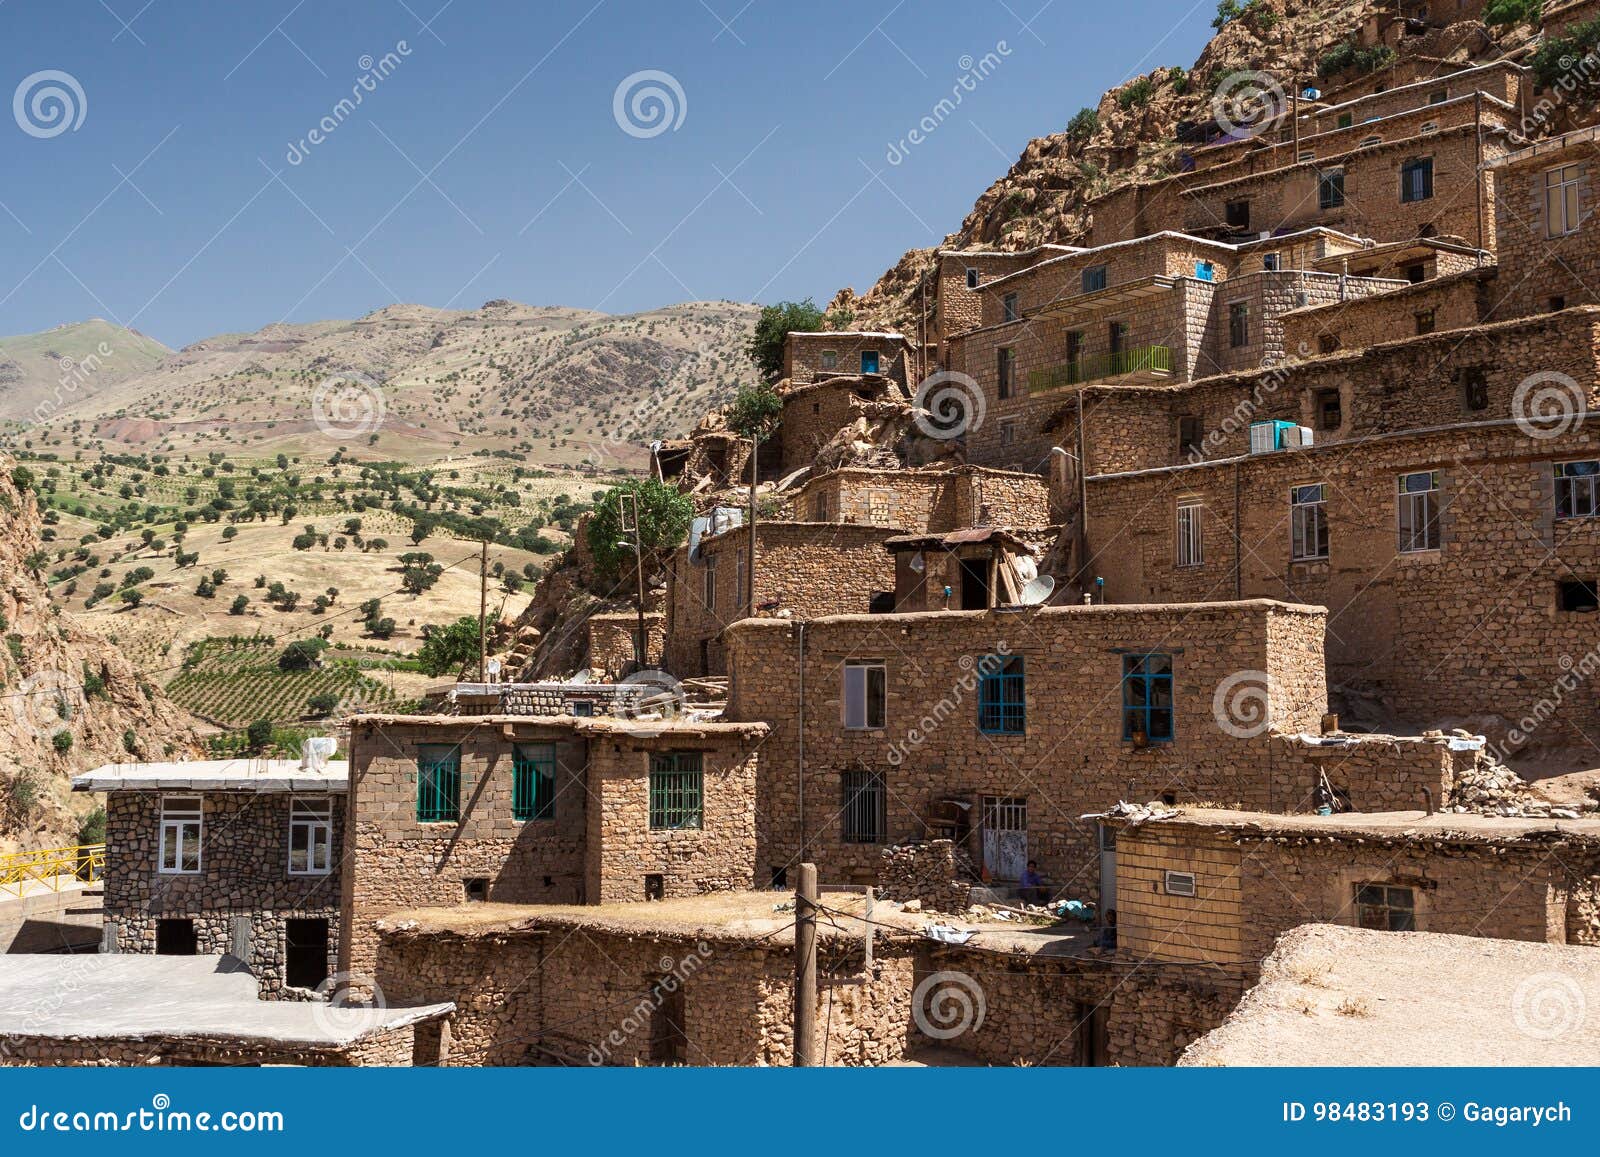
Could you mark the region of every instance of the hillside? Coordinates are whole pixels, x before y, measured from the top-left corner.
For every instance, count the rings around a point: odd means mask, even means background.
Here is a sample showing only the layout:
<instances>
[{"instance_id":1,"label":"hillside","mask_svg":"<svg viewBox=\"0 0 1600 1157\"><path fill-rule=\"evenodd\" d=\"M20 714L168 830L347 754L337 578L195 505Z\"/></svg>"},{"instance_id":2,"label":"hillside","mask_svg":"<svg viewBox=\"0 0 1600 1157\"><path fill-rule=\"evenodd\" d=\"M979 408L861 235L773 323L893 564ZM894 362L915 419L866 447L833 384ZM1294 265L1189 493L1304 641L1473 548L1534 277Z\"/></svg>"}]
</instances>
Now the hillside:
<instances>
[{"instance_id":1,"label":"hillside","mask_svg":"<svg viewBox=\"0 0 1600 1157\"><path fill-rule=\"evenodd\" d=\"M195 736L187 717L115 647L84 628L49 599L41 573L48 556L42 551L38 508L32 491L33 473L0 454L0 628L6 643L0 662L0 848L49 846L74 839L77 828L75 814L86 810L89 801L69 796L69 775L96 765L134 757L155 760L193 752Z\"/></svg>"},{"instance_id":2,"label":"hillside","mask_svg":"<svg viewBox=\"0 0 1600 1157\"><path fill-rule=\"evenodd\" d=\"M755 377L743 350L757 313L755 306L724 302L682 304L639 314L615 316L575 309L527 306L501 300L465 312L395 304L355 320L271 325L255 333L221 335L192 344L126 377L99 373L66 397L43 431L27 430L36 448L181 453L186 451L324 456L340 447L359 457L422 462L480 449L514 451L528 464L639 467L650 439L680 433ZM26 402L52 386L41 371L18 362L20 379L0 388L0 416L21 420L33 414ZM40 346L46 334L25 340Z\"/></svg>"},{"instance_id":3,"label":"hillside","mask_svg":"<svg viewBox=\"0 0 1600 1157\"><path fill-rule=\"evenodd\" d=\"M64 325L36 334L0 337L0 421L39 421L48 419L89 392L110 388L154 369L173 352L158 341L98 318Z\"/></svg>"}]
</instances>

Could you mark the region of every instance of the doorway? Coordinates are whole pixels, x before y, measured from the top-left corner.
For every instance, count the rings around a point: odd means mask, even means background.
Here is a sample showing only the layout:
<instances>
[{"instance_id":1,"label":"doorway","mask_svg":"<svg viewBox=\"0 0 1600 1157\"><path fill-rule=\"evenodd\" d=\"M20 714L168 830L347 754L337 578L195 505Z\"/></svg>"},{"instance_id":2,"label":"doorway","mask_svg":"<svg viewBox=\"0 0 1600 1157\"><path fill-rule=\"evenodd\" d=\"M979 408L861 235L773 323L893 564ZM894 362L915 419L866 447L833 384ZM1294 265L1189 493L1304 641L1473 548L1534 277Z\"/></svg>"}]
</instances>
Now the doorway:
<instances>
[{"instance_id":1,"label":"doorway","mask_svg":"<svg viewBox=\"0 0 1600 1157\"><path fill-rule=\"evenodd\" d=\"M329 920L325 919L292 918L285 921L285 984L290 987L315 990L328 979Z\"/></svg>"},{"instance_id":2,"label":"doorway","mask_svg":"<svg viewBox=\"0 0 1600 1157\"><path fill-rule=\"evenodd\" d=\"M987 610L990 604L989 557L971 559L963 558L958 560L961 580L960 610Z\"/></svg>"},{"instance_id":3,"label":"doorway","mask_svg":"<svg viewBox=\"0 0 1600 1157\"><path fill-rule=\"evenodd\" d=\"M686 1010L685 993L681 981L670 975L663 975L655 981L651 992L657 1004L652 1014L650 1056L652 1063L663 1065L681 1065L687 1063L688 1040L685 1022Z\"/></svg>"},{"instance_id":4,"label":"doorway","mask_svg":"<svg viewBox=\"0 0 1600 1157\"><path fill-rule=\"evenodd\" d=\"M984 866L992 880L1015 881L1020 879L1028 861L1026 798L987 796L983 800L982 826Z\"/></svg>"},{"instance_id":5,"label":"doorway","mask_svg":"<svg viewBox=\"0 0 1600 1157\"><path fill-rule=\"evenodd\" d=\"M186 955L191 956L197 954L197 935L193 919L183 918L163 918L156 921L156 953L160 955Z\"/></svg>"}]
</instances>

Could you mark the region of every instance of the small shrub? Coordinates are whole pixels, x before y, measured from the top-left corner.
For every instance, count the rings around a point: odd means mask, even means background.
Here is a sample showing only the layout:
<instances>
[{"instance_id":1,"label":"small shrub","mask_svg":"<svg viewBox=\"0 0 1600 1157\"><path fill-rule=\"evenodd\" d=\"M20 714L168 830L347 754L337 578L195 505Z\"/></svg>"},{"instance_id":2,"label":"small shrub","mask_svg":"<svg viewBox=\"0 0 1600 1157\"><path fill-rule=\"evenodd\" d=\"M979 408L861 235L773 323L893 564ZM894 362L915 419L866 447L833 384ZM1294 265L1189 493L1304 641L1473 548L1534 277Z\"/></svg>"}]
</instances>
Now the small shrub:
<instances>
[{"instance_id":1,"label":"small shrub","mask_svg":"<svg viewBox=\"0 0 1600 1157\"><path fill-rule=\"evenodd\" d=\"M52 737L52 745L57 754L65 754L72 749L74 740L70 731L62 730L55 733Z\"/></svg>"}]
</instances>

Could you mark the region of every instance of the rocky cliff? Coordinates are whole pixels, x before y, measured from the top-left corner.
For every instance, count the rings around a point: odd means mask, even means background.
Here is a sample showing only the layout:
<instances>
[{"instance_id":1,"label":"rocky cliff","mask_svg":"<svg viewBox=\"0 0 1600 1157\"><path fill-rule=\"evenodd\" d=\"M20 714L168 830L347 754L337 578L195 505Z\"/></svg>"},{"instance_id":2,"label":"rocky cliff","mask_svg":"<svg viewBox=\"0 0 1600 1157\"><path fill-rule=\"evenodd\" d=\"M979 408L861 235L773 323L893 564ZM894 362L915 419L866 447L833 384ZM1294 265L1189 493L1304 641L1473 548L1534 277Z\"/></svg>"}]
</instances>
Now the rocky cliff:
<instances>
[{"instance_id":1,"label":"rocky cliff","mask_svg":"<svg viewBox=\"0 0 1600 1157\"><path fill-rule=\"evenodd\" d=\"M0 653L0 851L70 843L77 833L77 816L92 806L89 800L70 796L69 776L96 765L120 760L178 758L198 753L191 722L156 686L142 678L116 647L79 629L52 604L37 569L41 544L38 514L27 472L0 454L0 629L6 645Z\"/></svg>"}]
</instances>

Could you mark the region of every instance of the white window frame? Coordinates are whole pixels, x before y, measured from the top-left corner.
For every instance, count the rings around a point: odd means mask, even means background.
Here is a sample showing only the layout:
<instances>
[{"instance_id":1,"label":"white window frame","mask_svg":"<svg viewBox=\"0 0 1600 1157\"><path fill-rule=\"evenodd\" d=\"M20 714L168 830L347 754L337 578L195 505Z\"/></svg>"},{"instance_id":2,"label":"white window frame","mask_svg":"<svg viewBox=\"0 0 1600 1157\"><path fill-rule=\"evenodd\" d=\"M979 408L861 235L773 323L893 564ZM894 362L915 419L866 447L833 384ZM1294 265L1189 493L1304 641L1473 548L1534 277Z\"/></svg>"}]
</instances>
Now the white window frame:
<instances>
[{"instance_id":1,"label":"white window frame","mask_svg":"<svg viewBox=\"0 0 1600 1157\"><path fill-rule=\"evenodd\" d=\"M1330 555L1326 550L1321 553L1306 553L1300 548L1309 540L1315 550L1317 541L1325 536L1321 532L1327 528L1326 494L1325 483L1300 484L1291 488L1291 515L1290 522L1291 544L1290 558L1294 562L1326 560ZM1299 492L1315 488L1318 497L1313 501L1302 501ZM1306 533L1314 527L1318 533Z\"/></svg>"},{"instance_id":2,"label":"white window frame","mask_svg":"<svg viewBox=\"0 0 1600 1157\"><path fill-rule=\"evenodd\" d=\"M819 357L819 365L821 369L828 370L833 370L837 369L837 351L829 349L821 351Z\"/></svg>"},{"instance_id":3,"label":"white window frame","mask_svg":"<svg viewBox=\"0 0 1600 1157\"><path fill-rule=\"evenodd\" d=\"M1424 553L1440 550L1440 488L1438 471L1418 471L1399 475L1397 482L1397 542L1399 554ZM1426 490L1411 490L1408 485L1411 479L1426 478L1429 484Z\"/></svg>"},{"instance_id":4,"label":"white window frame","mask_svg":"<svg viewBox=\"0 0 1600 1157\"><path fill-rule=\"evenodd\" d=\"M1179 500L1176 511L1176 542L1175 565L1180 568L1197 567L1203 564L1202 500Z\"/></svg>"},{"instance_id":5,"label":"white window frame","mask_svg":"<svg viewBox=\"0 0 1600 1157\"><path fill-rule=\"evenodd\" d=\"M1003 321L1007 323L1013 322L1019 319L1019 311L1018 296L1015 292L1004 295L1002 301Z\"/></svg>"},{"instance_id":6,"label":"white window frame","mask_svg":"<svg viewBox=\"0 0 1600 1157\"><path fill-rule=\"evenodd\" d=\"M1195 873L1172 870L1164 870L1163 889L1165 894L1178 897L1193 898L1197 897L1197 878Z\"/></svg>"},{"instance_id":7,"label":"white window frame","mask_svg":"<svg viewBox=\"0 0 1600 1157\"><path fill-rule=\"evenodd\" d=\"M1543 187L1547 238L1564 237L1577 232L1582 225L1580 190L1584 167L1578 163L1545 170Z\"/></svg>"},{"instance_id":8,"label":"white window frame","mask_svg":"<svg viewBox=\"0 0 1600 1157\"><path fill-rule=\"evenodd\" d=\"M1554 463L1553 474L1555 505L1554 516L1557 521L1573 521L1600 517L1600 471L1589 474L1562 474L1566 468L1582 465L1597 465L1596 460L1575 460ZM1564 486L1571 494L1568 505L1572 513L1560 514L1560 493ZM1586 495L1587 510L1579 514L1579 495Z\"/></svg>"},{"instance_id":9,"label":"white window frame","mask_svg":"<svg viewBox=\"0 0 1600 1157\"><path fill-rule=\"evenodd\" d=\"M841 721L844 730L857 731L883 730L887 724L887 664L879 660L851 660L844 662L842 672ZM871 690L875 671L879 688L879 722L873 723Z\"/></svg>"},{"instance_id":10,"label":"white window frame","mask_svg":"<svg viewBox=\"0 0 1600 1157\"><path fill-rule=\"evenodd\" d=\"M287 871L290 876L321 876L331 873L332 857L333 813L331 796L310 797L292 796L290 802L289 833ZM305 866L296 868L296 835L304 832Z\"/></svg>"},{"instance_id":11,"label":"white window frame","mask_svg":"<svg viewBox=\"0 0 1600 1157\"><path fill-rule=\"evenodd\" d=\"M158 873L166 875L199 875L203 870L204 805L202 795L162 796L158 848ZM192 842L193 867L185 867L185 853Z\"/></svg>"}]
</instances>

